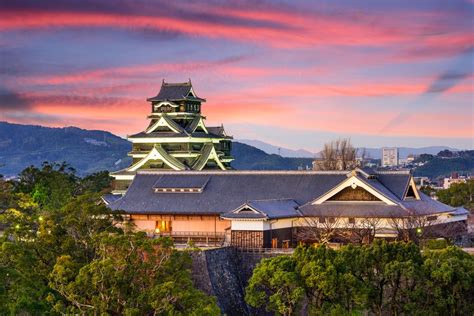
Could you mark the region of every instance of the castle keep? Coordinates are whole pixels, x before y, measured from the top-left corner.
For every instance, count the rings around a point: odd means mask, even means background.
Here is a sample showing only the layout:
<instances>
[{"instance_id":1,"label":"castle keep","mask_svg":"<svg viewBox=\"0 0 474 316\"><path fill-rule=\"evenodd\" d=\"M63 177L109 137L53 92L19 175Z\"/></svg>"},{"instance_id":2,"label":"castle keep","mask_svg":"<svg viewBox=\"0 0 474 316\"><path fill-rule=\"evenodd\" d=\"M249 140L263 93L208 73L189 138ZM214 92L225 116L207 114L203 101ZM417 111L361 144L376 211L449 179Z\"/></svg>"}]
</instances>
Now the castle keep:
<instances>
[{"instance_id":1,"label":"castle keep","mask_svg":"<svg viewBox=\"0 0 474 316\"><path fill-rule=\"evenodd\" d=\"M163 81L160 90L156 96L146 99L151 105L151 113L148 117L150 121L148 126L144 131L127 137L132 144L132 150L127 154L133 158L131 165L127 168L110 174L115 179L114 194L124 194L138 170L172 170L176 171L193 170L225 170L230 169L230 163L233 159L230 154L232 137L227 135L223 126L209 127L205 125L206 117L201 114L202 105L206 100L197 96L190 81L183 83L167 83Z\"/></svg>"}]
</instances>

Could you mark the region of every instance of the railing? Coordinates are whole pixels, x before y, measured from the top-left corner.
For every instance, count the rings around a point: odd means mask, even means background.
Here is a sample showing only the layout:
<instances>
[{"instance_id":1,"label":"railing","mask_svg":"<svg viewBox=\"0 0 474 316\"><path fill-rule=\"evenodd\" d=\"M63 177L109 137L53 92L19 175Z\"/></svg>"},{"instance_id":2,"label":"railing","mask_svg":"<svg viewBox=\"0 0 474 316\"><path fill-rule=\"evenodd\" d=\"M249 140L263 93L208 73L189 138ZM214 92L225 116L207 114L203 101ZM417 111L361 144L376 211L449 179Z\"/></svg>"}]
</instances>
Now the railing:
<instances>
[{"instance_id":1,"label":"railing","mask_svg":"<svg viewBox=\"0 0 474 316\"><path fill-rule=\"evenodd\" d=\"M186 231L171 231L169 232L165 232L155 233L156 236L177 237L208 237L223 238L225 237L225 233L221 232L214 232Z\"/></svg>"},{"instance_id":2,"label":"railing","mask_svg":"<svg viewBox=\"0 0 474 316\"><path fill-rule=\"evenodd\" d=\"M240 248L236 247L235 249L238 251L242 252L251 253L262 253L281 254L291 254L294 252L294 248Z\"/></svg>"},{"instance_id":3,"label":"railing","mask_svg":"<svg viewBox=\"0 0 474 316\"><path fill-rule=\"evenodd\" d=\"M198 246L223 246L225 241L225 233L219 232L192 232L180 231L176 232L172 231L173 232L162 232L153 234L154 238L161 237L172 237L174 244L186 244L192 242Z\"/></svg>"}]
</instances>

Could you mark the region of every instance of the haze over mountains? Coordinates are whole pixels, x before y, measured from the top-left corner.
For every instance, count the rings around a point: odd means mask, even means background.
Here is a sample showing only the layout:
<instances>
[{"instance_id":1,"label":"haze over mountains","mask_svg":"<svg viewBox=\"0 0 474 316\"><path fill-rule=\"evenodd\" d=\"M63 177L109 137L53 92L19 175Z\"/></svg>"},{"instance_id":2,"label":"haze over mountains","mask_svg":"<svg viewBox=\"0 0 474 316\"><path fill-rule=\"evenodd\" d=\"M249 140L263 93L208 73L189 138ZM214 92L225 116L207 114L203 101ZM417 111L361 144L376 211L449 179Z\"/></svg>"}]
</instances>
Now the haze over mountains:
<instances>
[{"instance_id":1,"label":"haze over mountains","mask_svg":"<svg viewBox=\"0 0 474 316\"><path fill-rule=\"evenodd\" d=\"M237 139L238 142L246 144L257 148L262 150L266 153L271 154L279 154L283 157L312 158L319 157L319 153L314 153L303 149L295 150L290 149L276 146L257 140L241 139ZM459 149L454 148L446 146L430 146L428 147L415 148L409 147L399 147L399 154L401 159L405 159L409 154L418 155L423 154L423 153L436 155L439 152L446 149L453 151L458 151ZM366 156L375 159L380 159L382 152L381 148L365 148L361 147L360 150L361 151L365 149Z\"/></svg>"},{"instance_id":2,"label":"haze over mountains","mask_svg":"<svg viewBox=\"0 0 474 316\"><path fill-rule=\"evenodd\" d=\"M14 176L30 164L38 166L45 161L67 162L76 169L79 175L83 175L102 170L116 171L129 165L131 161L127 154L131 149L131 145L128 141L109 132L97 130L86 130L75 127L57 128L52 128L33 125L23 125L0 122L0 174L7 176ZM233 142L232 154L235 159L232 165L235 169L246 170L294 170L300 167L310 167L314 156L311 152L301 150L297 151L281 148L281 157L278 153L278 147L260 141L241 140ZM435 154L444 149L449 148L445 146L437 147L415 148L401 148L401 157L410 153L430 153ZM372 158L380 157L380 149L371 149L369 152Z\"/></svg>"}]
</instances>

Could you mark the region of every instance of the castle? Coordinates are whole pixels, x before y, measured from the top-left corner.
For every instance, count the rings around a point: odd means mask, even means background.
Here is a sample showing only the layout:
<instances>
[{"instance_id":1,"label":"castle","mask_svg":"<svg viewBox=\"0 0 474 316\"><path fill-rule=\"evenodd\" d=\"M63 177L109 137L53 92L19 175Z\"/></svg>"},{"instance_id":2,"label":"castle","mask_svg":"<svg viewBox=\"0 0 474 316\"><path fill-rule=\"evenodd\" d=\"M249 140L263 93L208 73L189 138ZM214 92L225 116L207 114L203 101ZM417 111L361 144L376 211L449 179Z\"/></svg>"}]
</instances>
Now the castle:
<instances>
[{"instance_id":1,"label":"castle","mask_svg":"<svg viewBox=\"0 0 474 316\"><path fill-rule=\"evenodd\" d=\"M105 203L113 210L124 211L129 220L135 224L137 229L147 232L151 236L170 236L177 244L192 241L200 245L230 245L240 248L291 248L300 243L327 242L369 242L375 238L396 239L405 234L429 234L433 236L443 236L455 225L465 226L468 212L463 208L451 207L430 198L416 188L412 175L409 171L377 171L369 169L357 168L351 171L239 171L231 169L231 137L226 134L223 127L206 127L200 108L205 99L199 98L190 81L185 83L163 83L157 96L148 99L151 104L150 122L145 131L128 137L134 146L129 154L134 159L130 167L112 174L115 180L115 188L111 195L104 196Z\"/></svg>"}]
</instances>

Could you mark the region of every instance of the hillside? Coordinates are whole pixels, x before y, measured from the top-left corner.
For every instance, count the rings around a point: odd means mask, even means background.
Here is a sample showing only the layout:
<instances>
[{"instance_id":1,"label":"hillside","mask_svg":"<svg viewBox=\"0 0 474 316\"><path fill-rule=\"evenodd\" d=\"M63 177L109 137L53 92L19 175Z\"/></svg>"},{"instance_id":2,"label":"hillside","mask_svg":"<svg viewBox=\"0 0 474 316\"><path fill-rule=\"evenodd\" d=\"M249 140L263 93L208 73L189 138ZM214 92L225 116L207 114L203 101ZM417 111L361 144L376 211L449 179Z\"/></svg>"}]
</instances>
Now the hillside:
<instances>
[{"instance_id":1,"label":"hillside","mask_svg":"<svg viewBox=\"0 0 474 316\"><path fill-rule=\"evenodd\" d=\"M17 175L21 170L30 165L40 166L43 161L67 162L76 169L79 175L83 175L102 170L112 171L121 169L129 165L131 160L126 154L131 148L131 144L126 140L106 131L86 130L74 127L58 128L53 128L31 125L23 125L0 122L0 174L11 176ZM285 158L275 155L270 155L256 148L233 141L232 155L236 158L232 166L237 169L251 169L260 170L264 169L275 170L285 170L296 169L300 166L311 165L311 159Z\"/></svg>"},{"instance_id":2,"label":"hillside","mask_svg":"<svg viewBox=\"0 0 474 316\"><path fill-rule=\"evenodd\" d=\"M432 156L423 166L417 167L414 171L414 176L423 176L431 178L446 177L450 176L452 172L456 172L460 174L474 175L474 151L465 151L463 156L459 157L448 158L444 158L436 156Z\"/></svg>"},{"instance_id":3,"label":"hillside","mask_svg":"<svg viewBox=\"0 0 474 316\"><path fill-rule=\"evenodd\" d=\"M235 169L242 170L296 170L300 167L312 166L312 158L290 158L284 157L274 154L268 154L261 150L246 144L237 142L233 142L232 153L235 159L232 163L232 165Z\"/></svg>"},{"instance_id":4,"label":"hillside","mask_svg":"<svg viewBox=\"0 0 474 316\"><path fill-rule=\"evenodd\" d=\"M39 165L44 161L66 161L77 170L78 174L82 175L101 170L117 170L123 168L129 164L131 160L125 155L130 149L130 143L126 140L105 131L84 130L75 127L57 128L52 128L30 125L23 125L0 122L0 174L10 176L15 175L29 165Z\"/></svg>"}]
</instances>

